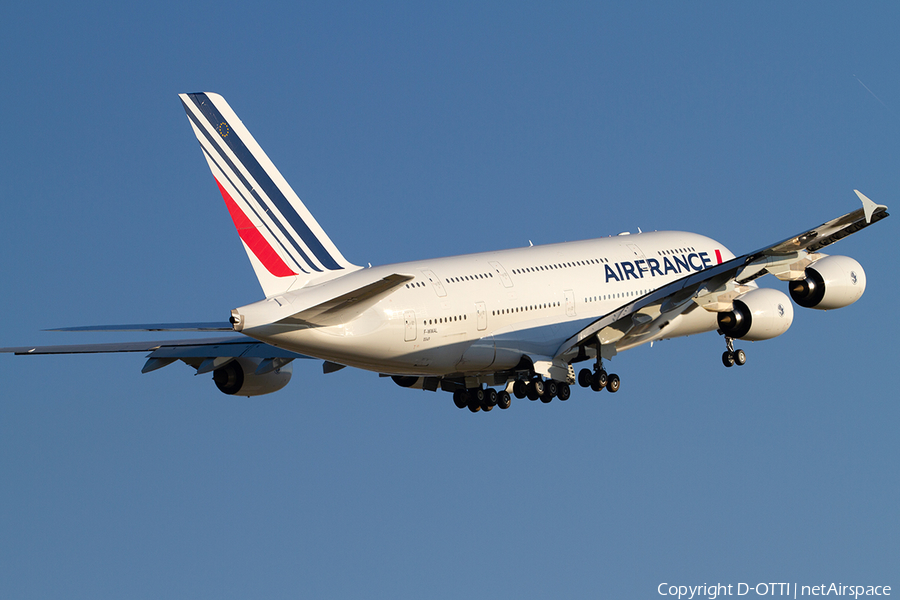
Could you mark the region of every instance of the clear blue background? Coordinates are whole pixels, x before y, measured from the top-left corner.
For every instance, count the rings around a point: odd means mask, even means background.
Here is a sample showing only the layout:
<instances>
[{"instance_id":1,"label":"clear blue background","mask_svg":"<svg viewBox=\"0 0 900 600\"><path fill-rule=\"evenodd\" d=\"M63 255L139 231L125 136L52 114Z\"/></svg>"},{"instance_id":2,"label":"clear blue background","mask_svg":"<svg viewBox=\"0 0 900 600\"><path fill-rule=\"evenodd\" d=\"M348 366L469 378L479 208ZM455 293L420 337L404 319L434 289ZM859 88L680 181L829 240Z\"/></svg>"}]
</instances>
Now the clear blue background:
<instances>
[{"instance_id":1,"label":"clear blue background","mask_svg":"<svg viewBox=\"0 0 900 600\"><path fill-rule=\"evenodd\" d=\"M212 90L224 95L349 260L373 264L610 235L626 230L683 229L710 235L740 254L857 208L853 188L900 210L899 10L894 3L629 3L625 5L503 3L402 4L88 3L13 2L5 4L0 25L0 176L3 213L0 345L117 341L145 335L41 333L43 328L92 324L225 319L231 310L262 295L176 94ZM855 306L829 313L797 309L793 328L778 340L745 345L749 364L729 371L721 366L722 339L712 333L628 351L610 363L624 381L617 396L577 390L566 404L515 401L510 410L475 414L455 409L448 395L405 390L373 374L349 369L323 376L319 362L297 363L288 389L256 399L225 397L209 379L180 364L141 376L142 355L0 358L0 598L440 598L657 597L657 584L789 582L900 585L897 358L897 216L831 248L859 259L868 273L868 292Z\"/></svg>"}]
</instances>

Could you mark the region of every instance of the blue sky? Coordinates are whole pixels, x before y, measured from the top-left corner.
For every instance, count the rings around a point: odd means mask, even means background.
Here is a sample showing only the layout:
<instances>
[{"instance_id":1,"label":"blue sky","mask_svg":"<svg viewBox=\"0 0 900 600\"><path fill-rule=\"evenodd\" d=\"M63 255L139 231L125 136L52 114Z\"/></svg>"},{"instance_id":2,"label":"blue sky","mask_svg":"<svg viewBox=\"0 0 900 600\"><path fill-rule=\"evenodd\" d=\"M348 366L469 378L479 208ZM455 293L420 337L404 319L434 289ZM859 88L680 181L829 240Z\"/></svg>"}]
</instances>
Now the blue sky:
<instances>
[{"instance_id":1,"label":"blue sky","mask_svg":"<svg viewBox=\"0 0 900 600\"><path fill-rule=\"evenodd\" d=\"M105 323L218 320L262 295L177 98L179 92L214 91L224 95L349 261L372 264L603 236L626 230L682 229L707 234L740 254L857 208L853 187L897 210L900 112L895 5L654 3L545 5L529 3L361 4L127 3L62 5L31 2L5 7L0 29L3 234L0 346L134 339L134 335L44 333L42 328ZM856 305L831 313L797 309L792 330L774 341L746 344L748 365L727 370L721 366L722 339L710 334L629 350L610 363L624 383L616 396L576 390L567 403L515 402L509 410L474 415L454 408L448 395L405 390L372 374L348 369L324 376L318 363L296 364L292 383L280 393L251 400L227 397L183 364L141 376L142 356L0 357L0 596L8 598L657 597L657 585L778 581L899 586L900 543L896 371L896 216L831 248L860 260L868 275L867 293Z\"/></svg>"}]
</instances>

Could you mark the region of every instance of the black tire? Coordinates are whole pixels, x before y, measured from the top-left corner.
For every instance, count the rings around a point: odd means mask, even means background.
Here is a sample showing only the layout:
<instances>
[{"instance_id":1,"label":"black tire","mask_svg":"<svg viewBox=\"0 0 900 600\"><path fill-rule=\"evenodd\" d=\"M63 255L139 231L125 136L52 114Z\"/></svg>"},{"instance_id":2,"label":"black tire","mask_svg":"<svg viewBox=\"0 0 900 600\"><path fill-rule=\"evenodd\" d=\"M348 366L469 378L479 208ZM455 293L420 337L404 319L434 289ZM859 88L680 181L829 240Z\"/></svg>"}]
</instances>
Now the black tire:
<instances>
[{"instance_id":1,"label":"black tire","mask_svg":"<svg viewBox=\"0 0 900 600\"><path fill-rule=\"evenodd\" d=\"M496 391L492 388L487 388L485 391L485 398L483 404L483 408L487 406L491 408L497 404L497 399L498 395Z\"/></svg>"},{"instance_id":2,"label":"black tire","mask_svg":"<svg viewBox=\"0 0 900 600\"><path fill-rule=\"evenodd\" d=\"M468 393L464 390L457 390L453 392L453 401L457 408L461 409L466 408L469 402Z\"/></svg>"},{"instance_id":3,"label":"black tire","mask_svg":"<svg viewBox=\"0 0 900 600\"><path fill-rule=\"evenodd\" d=\"M483 405L485 401L486 395L486 391L482 388L477 388L471 391L472 396L479 405Z\"/></svg>"},{"instance_id":4,"label":"black tire","mask_svg":"<svg viewBox=\"0 0 900 600\"><path fill-rule=\"evenodd\" d=\"M600 391L606 387L608 383L608 374L602 370L592 375L591 389L596 392Z\"/></svg>"},{"instance_id":5,"label":"black tire","mask_svg":"<svg viewBox=\"0 0 900 600\"><path fill-rule=\"evenodd\" d=\"M732 367L735 363L735 358L733 353L729 351L725 351L722 356L722 361L725 367Z\"/></svg>"},{"instance_id":6,"label":"black tire","mask_svg":"<svg viewBox=\"0 0 900 600\"><path fill-rule=\"evenodd\" d=\"M548 393L543 394L545 395L540 396L541 403L542 402L546 404L552 402L553 398L553 396Z\"/></svg>"},{"instance_id":7,"label":"black tire","mask_svg":"<svg viewBox=\"0 0 900 600\"><path fill-rule=\"evenodd\" d=\"M593 373L589 369L585 368L580 371L578 375L578 383L581 387L585 388L590 387L593 379Z\"/></svg>"},{"instance_id":8,"label":"black tire","mask_svg":"<svg viewBox=\"0 0 900 600\"><path fill-rule=\"evenodd\" d=\"M532 382L534 387L534 389L538 396L542 396L546 391L546 386L544 381L536 377Z\"/></svg>"},{"instance_id":9,"label":"black tire","mask_svg":"<svg viewBox=\"0 0 900 600\"><path fill-rule=\"evenodd\" d=\"M500 409L504 410L509 408L511 404L511 399L509 393L504 390L498 393L497 401L497 405Z\"/></svg>"},{"instance_id":10,"label":"black tire","mask_svg":"<svg viewBox=\"0 0 900 600\"><path fill-rule=\"evenodd\" d=\"M558 392L558 384L555 380L549 380L545 382L545 395L549 395L551 398L557 396Z\"/></svg>"},{"instance_id":11,"label":"black tire","mask_svg":"<svg viewBox=\"0 0 900 600\"><path fill-rule=\"evenodd\" d=\"M494 409L494 405L491 405L485 404L481 406L481 409L485 412L489 412Z\"/></svg>"},{"instance_id":12,"label":"black tire","mask_svg":"<svg viewBox=\"0 0 900 600\"><path fill-rule=\"evenodd\" d=\"M565 401L569 399L571 392L570 386L566 383L558 383L557 396L560 401Z\"/></svg>"},{"instance_id":13,"label":"black tire","mask_svg":"<svg viewBox=\"0 0 900 600\"><path fill-rule=\"evenodd\" d=\"M534 381L527 383L526 392L526 396L529 400L533 401L537 400L540 396L537 392L535 388Z\"/></svg>"},{"instance_id":14,"label":"black tire","mask_svg":"<svg viewBox=\"0 0 900 600\"><path fill-rule=\"evenodd\" d=\"M467 407L472 413L476 413L480 411L481 407L477 400L475 399L474 394L469 394L469 401Z\"/></svg>"},{"instance_id":15,"label":"black tire","mask_svg":"<svg viewBox=\"0 0 900 600\"><path fill-rule=\"evenodd\" d=\"M619 377L615 374L611 374L608 376L608 380L606 388L609 392L614 393L618 391L620 387L620 381Z\"/></svg>"},{"instance_id":16,"label":"black tire","mask_svg":"<svg viewBox=\"0 0 900 600\"><path fill-rule=\"evenodd\" d=\"M739 366L743 366L746 362L746 353L741 349L739 349L734 352L734 363Z\"/></svg>"},{"instance_id":17,"label":"black tire","mask_svg":"<svg viewBox=\"0 0 900 600\"><path fill-rule=\"evenodd\" d=\"M513 385L513 393L517 399L524 399L527 395L527 382L522 380L516 380Z\"/></svg>"}]
</instances>

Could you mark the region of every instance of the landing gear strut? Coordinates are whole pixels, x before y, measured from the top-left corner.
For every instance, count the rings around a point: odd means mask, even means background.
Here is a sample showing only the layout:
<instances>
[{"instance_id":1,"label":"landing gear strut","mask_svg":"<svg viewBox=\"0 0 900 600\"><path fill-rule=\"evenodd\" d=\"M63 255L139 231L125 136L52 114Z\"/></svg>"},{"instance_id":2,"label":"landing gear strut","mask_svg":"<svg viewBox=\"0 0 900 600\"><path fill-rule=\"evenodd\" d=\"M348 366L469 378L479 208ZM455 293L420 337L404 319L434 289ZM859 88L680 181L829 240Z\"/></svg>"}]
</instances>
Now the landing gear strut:
<instances>
[{"instance_id":1,"label":"landing gear strut","mask_svg":"<svg viewBox=\"0 0 900 600\"><path fill-rule=\"evenodd\" d=\"M734 365L743 366L746 362L746 354L742 349L734 350L733 338L725 336L727 349L722 356L722 361L725 367L730 367Z\"/></svg>"}]
</instances>

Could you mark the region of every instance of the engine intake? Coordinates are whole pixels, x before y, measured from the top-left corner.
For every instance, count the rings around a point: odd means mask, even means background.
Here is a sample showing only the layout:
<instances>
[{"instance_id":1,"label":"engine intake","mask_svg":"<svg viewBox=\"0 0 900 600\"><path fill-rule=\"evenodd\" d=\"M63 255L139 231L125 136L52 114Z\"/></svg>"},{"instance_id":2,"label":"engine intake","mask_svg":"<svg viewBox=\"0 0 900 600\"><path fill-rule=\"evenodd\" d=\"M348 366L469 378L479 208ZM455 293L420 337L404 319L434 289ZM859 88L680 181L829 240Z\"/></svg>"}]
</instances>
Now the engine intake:
<instances>
[{"instance_id":1,"label":"engine intake","mask_svg":"<svg viewBox=\"0 0 900 600\"><path fill-rule=\"evenodd\" d=\"M260 375L254 374L262 361L260 359L238 358L213 371L213 379L219 390L228 395L251 396L263 395L277 391L285 387L291 379L292 373L292 365L288 364L269 372Z\"/></svg>"},{"instance_id":2,"label":"engine intake","mask_svg":"<svg viewBox=\"0 0 900 600\"><path fill-rule=\"evenodd\" d=\"M865 291L866 283L865 272L856 260L845 256L829 256L815 262L805 269L805 279L789 282L789 291L792 299L801 307L828 310L845 307L857 301Z\"/></svg>"},{"instance_id":3,"label":"engine intake","mask_svg":"<svg viewBox=\"0 0 900 600\"><path fill-rule=\"evenodd\" d=\"M791 326L793 318L793 307L786 295L778 290L761 288L739 295L733 302L732 310L718 313L717 318L720 331L728 337L753 341L771 339L784 333Z\"/></svg>"}]
</instances>

